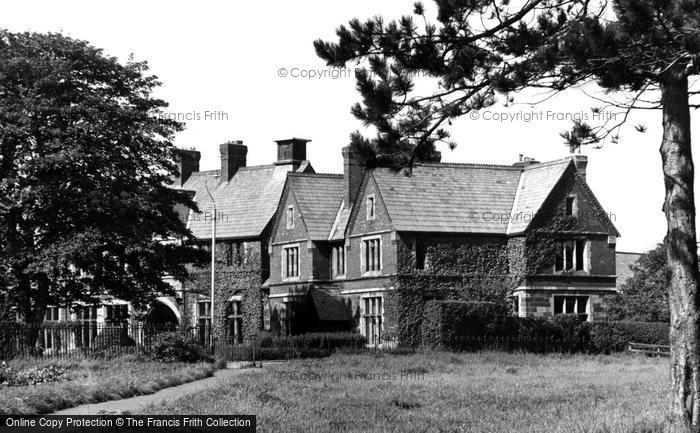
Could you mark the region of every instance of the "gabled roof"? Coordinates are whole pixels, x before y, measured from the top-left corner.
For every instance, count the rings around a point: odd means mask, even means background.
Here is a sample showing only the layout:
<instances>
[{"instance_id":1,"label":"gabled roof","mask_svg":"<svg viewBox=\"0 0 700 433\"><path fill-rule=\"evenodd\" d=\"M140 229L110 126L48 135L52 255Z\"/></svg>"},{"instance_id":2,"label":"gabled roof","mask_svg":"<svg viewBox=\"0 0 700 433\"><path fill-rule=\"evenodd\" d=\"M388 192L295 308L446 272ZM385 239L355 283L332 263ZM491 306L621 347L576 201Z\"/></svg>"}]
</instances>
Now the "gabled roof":
<instances>
[{"instance_id":1,"label":"gabled roof","mask_svg":"<svg viewBox=\"0 0 700 433\"><path fill-rule=\"evenodd\" d=\"M227 183L214 176L219 173L215 171L193 173L181 189L196 191L194 199L202 213L198 215L190 215L189 228L198 239L211 239L211 200L205 189L205 181L215 201L218 219L216 237L221 238L252 238L260 236L276 211L283 190L287 175L294 166L290 164L241 167Z\"/></svg>"},{"instance_id":2,"label":"gabled roof","mask_svg":"<svg viewBox=\"0 0 700 433\"><path fill-rule=\"evenodd\" d=\"M344 192L344 184L342 175L328 174L294 173L289 175L288 183L294 194L309 235L310 240L327 240L335 219L339 204L342 200Z\"/></svg>"},{"instance_id":3,"label":"gabled roof","mask_svg":"<svg viewBox=\"0 0 700 433\"><path fill-rule=\"evenodd\" d=\"M387 168L368 169L368 174L374 177L394 227L396 231L491 233L506 233L507 218L489 218L491 214L510 214L522 168L509 166L469 164L442 164L426 163L413 168L410 177Z\"/></svg>"},{"instance_id":4,"label":"gabled roof","mask_svg":"<svg viewBox=\"0 0 700 433\"><path fill-rule=\"evenodd\" d=\"M526 167L520 176L520 180L518 184L512 209L510 221L507 228L507 233L511 234L523 232L540 209L551 192L563 175L568 166L572 163L570 159L565 159L546 163L536 164Z\"/></svg>"},{"instance_id":5,"label":"gabled roof","mask_svg":"<svg viewBox=\"0 0 700 433\"><path fill-rule=\"evenodd\" d=\"M350 216L352 209L351 207L345 207L345 200L341 201L341 202L336 215L328 240L332 241L339 240L343 240L345 235L346 228L349 221Z\"/></svg>"},{"instance_id":6,"label":"gabled roof","mask_svg":"<svg viewBox=\"0 0 700 433\"><path fill-rule=\"evenodd\" d=\"M342 297L338 288L329 288L315 287L310 290L312 299L320 321L346 321L350 320L344 303Z\"/></svg>"}]
</instances>

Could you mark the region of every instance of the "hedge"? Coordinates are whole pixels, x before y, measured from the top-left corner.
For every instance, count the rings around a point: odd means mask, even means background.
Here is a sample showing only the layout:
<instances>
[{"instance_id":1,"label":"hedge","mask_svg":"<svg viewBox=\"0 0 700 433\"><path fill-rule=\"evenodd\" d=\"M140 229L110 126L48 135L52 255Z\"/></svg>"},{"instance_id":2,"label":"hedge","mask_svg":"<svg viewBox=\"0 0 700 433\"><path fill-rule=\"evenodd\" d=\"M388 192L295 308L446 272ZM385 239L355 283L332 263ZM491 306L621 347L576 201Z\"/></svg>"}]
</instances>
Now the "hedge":
<instances>
[{"instance_id":1,"label":"hedge","mask_svg":"<svg viewBox=\"0 0 700 433\"><path fill-rule=\"evenodd\" d=\"M424 308L421 328L422 346L429 348L456 350L479 350L487 347L511 350L521 350L535 352L557 352L608 353L626 350L629 342L652 344L668 344L669 325L664 323L620 322L600 322L590 323L581 321L577 315L560 315L548 318L521 318L508 315L496 304L480 302L443 301L428 301Z\"/></svg>"},{"instance_id":2,"label":"hedge","mask_svg":"<svg viewBox=\"0 0 700 433\"><path fill-rule=\"evenodd\" d=\"M310 333L284 337L279 337L266 334L259 336L250 344L222 347L217 353L229 360L238 361L249 361L253 359L260 360L294 359L299 358L315 358L328 356L333 352L340 349L359 349L365 347L366 341L359 333Z\"/></svg>"}]
</instances>

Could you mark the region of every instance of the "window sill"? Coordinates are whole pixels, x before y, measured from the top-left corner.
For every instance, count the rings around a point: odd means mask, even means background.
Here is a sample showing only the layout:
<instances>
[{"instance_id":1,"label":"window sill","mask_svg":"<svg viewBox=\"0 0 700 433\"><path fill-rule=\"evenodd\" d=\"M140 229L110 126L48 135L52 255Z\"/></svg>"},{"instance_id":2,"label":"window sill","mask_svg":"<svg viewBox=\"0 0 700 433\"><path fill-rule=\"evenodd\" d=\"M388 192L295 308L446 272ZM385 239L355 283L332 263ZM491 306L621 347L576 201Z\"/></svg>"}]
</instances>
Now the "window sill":
<instances>
[{"instance_id":1,"label":"window sill","mask_svg":"<svg viewBox=\"0 0 700 433\"><path fill-rule=\"evenodd\" d=\"M332 279L337 280L344 280L346 277L346 275L344 274L340 275L337 275L332 277Z\"/></svg>"},{"instance_id":2,"label":"window sill","mask_svg":"<svg viewBox=\"0 0 700 433\"><path fill-rule=\"evenodd\" d=\"M284 278L283 277L282 282L296 282L300 281L300 277L296 276L298 277L290 277Z\"/></svg>"},{"instance_id":3,"label":"window sill","mask_svg":"<svg viewBox=\"0 0 700 433\"><path fill-rule=\"evenodd\" d=\"M363 273L362 276L365 277L377 276L381 276L382 274L381 270L377 270L379 271L368 271Z\"/></svg>"}]
</instances>

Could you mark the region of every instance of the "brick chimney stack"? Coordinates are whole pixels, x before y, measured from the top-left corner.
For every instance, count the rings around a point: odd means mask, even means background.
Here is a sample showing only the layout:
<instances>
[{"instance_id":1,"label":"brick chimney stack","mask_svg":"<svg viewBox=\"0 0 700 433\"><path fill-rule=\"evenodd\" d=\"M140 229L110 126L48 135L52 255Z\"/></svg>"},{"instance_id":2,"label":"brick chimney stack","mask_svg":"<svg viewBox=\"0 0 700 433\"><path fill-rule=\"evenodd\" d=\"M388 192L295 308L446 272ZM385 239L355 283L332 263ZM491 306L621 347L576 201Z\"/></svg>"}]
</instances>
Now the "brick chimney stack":
<instances>
[{"instance_id":1,"label":"brick chimney stack","mask_svg":"<svg viewBox=\"0 0 700 433\"><path fill-rule=\"evenodd\" d=\"M343 172L344 178L344 188L345 192L344 201L344 207L349 208L351 207L359 191L360 183L361 183L364 169L360 163L355 153L350 146L347 146L342 149L344 168Z\"/></svg>"},{"instance_id":2,"label":"brick chimney stack","mask_svg":"<svg viewBox=\"0 0 700 433\"><path fill-rule=\"evenodd\" d=\"M193 172L199 171L199 164L201 156L200 152L195 150L179 149L175 149L175 156L178 167L179 175L176 179L176 186L182 186L187 181Z\"/></svg>"},{"instance_id":3,"label":"brick chimney stack","mask_svg":"<svg viewBox=\"0 0 700 433\"><path fill-rule=\"evenodd\" d=\"M221 181L230 181L240 167L246 167L247 147L240 141L230 141L220 145L221 165Z\"/></svg>"},{"instance_id":4,"label":"brick chimney stack","mask_svg":"<svg viewBox=\"0 0 700 433\"><path fill-rule=\"evenodd\" d=\"M572 154L571 157L575 165L577 171L584 181L586 181L586 174L588 162L588 159L586 155L578 154Z\"/></svg>"},{"instance_id":5,"label":"brick chimney stack","mask_svg":"<svg viewBox=\"0 0 700 433\"><path fill-rule=\"evenodd\" d=\"M306 144L312 140L300 138L289 138L291 139L275 140L278 146L277 159L274 165L280 165L293 164L295 170L306 158Z\"/></svg>"}]
</instances>

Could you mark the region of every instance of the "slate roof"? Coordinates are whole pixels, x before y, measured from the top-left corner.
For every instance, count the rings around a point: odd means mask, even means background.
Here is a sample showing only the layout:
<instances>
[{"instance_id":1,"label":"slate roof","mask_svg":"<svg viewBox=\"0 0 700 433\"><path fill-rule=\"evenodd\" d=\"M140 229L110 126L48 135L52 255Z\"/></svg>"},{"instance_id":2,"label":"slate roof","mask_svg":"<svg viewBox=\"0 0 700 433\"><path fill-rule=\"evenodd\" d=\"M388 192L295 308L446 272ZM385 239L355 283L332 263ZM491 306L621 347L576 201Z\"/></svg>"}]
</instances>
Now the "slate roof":
<instances>
[{"instance_id":1,"label":"slate roof","mask_svg":"<svg viewBox=\"0 0 700 433\"><path fill-rule=\"evenodd\" d=\"M344 239L344 235L347 227L352 209L349 207L346 208L344 199L338 207L338 211L329 236L330 241L340 240Z\"/></svg>"},{"instance_id":2,"label":"slate roof","mask_svg":"<svg viewBox=\"0 0 700 433\"><path fill-rule=\"evenodd\" d=\"M520 177L520 181L517 187L515 198L512 209L510 221L507 230L508 234L520 233L524 231L539 210L554 187L558 182L571 162L570 158L546 163L541 163L529 166L524 169Z\"/></svg>"},{"instance_id":3,"label":"slate roof","mask_svg":"<svg viewBox=\"0 0 700 433\"><path fill-rule=\"evenodd\" d=\"M262 232L274 215L281 197L287 174L294 166L287 164L283 165L270 165L247 167L241 167L227 183L215 177L219 171L194 172L181 189L196 191L194 199L202 213L198 215L190 215L188 227L198 239L211 239L211 201L205 189L206 180L217 206L217 238L251 238L260 236Z\"/></svg>"},{"instance_id":4,"label":"slate roof","mask_svg":"<svg viewBox=\"0 0 700 433\"><path fill-rule=\"evenodd\" d=\"M616 272L617 276L616 281L616 287L619 291L621 287L633 274L633 272L630 266L637 262L642 255L641 253L623 252L616 252Z\"/></svg>"},{"instance_id":5,"label":"slate roof","mask_svg":"<svg viewBox=\"0 0 700 433\"><path fill-rule=\"evenodd\" d=\"M320 321L348 321L349 319L346 307L340 294L340 290L336 287L328 288L315 287L311 289L311 296Z\"/></svg>"},{"instance_id":6,"label":"slate roof","mask_svg":"<svg viewBox=\"0 0 700 433\"><path fill-rule=\"evenodd\" d=\"M413 168L412 173L410 177L387 168L379 168L371 171L377 184L393 225L397 231L492 233L506 233L507 219L483 217L484 213L499 214L510 214L521 171L520 167L471 164L423 164Z\"/></svg>"},{"instance_id":7,"label":"slate roof","mask_svg":"<svg viewBox=\"0 0 700 433\"><path fill-rule=\"evenodd\" d=\"M290 186L293 190L310 238L312 240L327 240L335 219L339 204L342 200L344 189L343 176L334 174L309 174L294 173L289 175Z\"/></svg>"}]
</instances>

